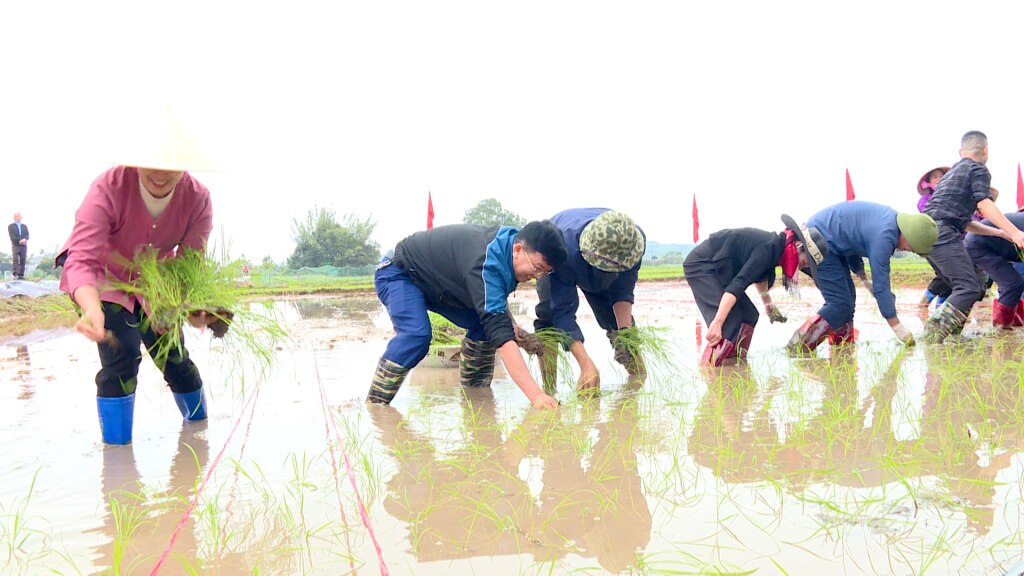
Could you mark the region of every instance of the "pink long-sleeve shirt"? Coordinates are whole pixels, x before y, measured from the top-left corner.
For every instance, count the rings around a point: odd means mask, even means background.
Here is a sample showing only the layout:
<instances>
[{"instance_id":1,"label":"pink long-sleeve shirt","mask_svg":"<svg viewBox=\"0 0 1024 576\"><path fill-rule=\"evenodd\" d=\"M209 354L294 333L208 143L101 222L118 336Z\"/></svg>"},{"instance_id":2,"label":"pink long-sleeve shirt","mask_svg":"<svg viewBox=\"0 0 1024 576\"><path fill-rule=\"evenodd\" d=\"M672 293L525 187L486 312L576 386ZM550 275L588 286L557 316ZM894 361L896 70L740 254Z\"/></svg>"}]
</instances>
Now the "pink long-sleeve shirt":
<instances>
[{"instance_id":1,"label":"pink long-sleeve shirt","mask_svg":"<svg viewBox=\"0 0 1024 576\"><path fill-rule=\"evenodd\" d=\"M186 172L176 186L169 204L159 216L154 218L148 210L140 193L140 181L137 168L117 166L101 174L92 184L83 202L77 211L74 228L62 252L66 257L60 283L61 290L71 295L81 286L94 285L99 289L101 300L122 305L130 310L134 309L134 299L123 292L109 289L109 280L134 281L126 266L140 249L149 246L156 248L160 257L173 256L179 246L204 250L212 228L212 206L208 189Z\"/></svg>"}]
</instances>

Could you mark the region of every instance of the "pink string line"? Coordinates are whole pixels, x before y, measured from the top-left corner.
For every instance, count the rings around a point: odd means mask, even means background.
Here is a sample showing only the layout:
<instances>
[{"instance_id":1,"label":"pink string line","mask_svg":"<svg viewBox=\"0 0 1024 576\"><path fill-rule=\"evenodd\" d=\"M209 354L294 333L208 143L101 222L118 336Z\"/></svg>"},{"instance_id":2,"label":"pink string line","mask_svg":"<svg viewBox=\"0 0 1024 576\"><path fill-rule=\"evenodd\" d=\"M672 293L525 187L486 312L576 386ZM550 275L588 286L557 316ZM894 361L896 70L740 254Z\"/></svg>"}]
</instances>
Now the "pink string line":
<instances>
[{"instance_id":1,"label":"pink string line","mask_svg":"<svg viewBox=\"0 0 1024 576\"><path fill-rule=\"evenodd\" d=\"M170 553L176 540L182 529L188 521L192 512L197 505L199 497L211 478L213 472L221 460L235 432L238 428L246 413L254 403L258 395L254 393L246 403L239 417L233 425L225 442L207 471L202 483L196 491L188 508L172 534L161 556L152 570L149 576L155 576Z\"/></svg>"},{"instance_id":2,"label":"pink string line","mask_svg":"<svg viewBox=\"0 0 1024 576\"><path fill-rule=\"evenodd\" d=\"M228 501L225 507L227 512L222 527L225 531L233 516L235 498L236 500L237 489L240 473L240 466L236 466L234 473ZM239 464L243 460L244 454L250 435L251 428L254 420L255 410L249 412L249 417L241 446L239 450L238 459ZM261 387L256 387L255 394L259 395Z\"/></svg>"},{"instance_id":3,"label":"pink string line","mask_svg":"<svg viewBox=\"0 0 1024 576\"><path fill-rule=\"evenodd\" d=\"M319 377L318 368L317 372L322 411L324 418L326 441L328 447L339 508L343 525L345 529L344 537L349 559L350 574L357 575L357 571L355 567L351 544L348 531L349 525L343 503L337 465L334 448L330 443L331 430L330 427L331 417L324 387ZM314 363L316 364L315 350L314 352Z\"/></svg>"},{"instance_id":4,"label":"pink string line","mask_svg":"<svg viewBox=\"0 0 1024 576\"><path fill-rule=\"evenodd\" d=\"M374 544L379 561L379 567L382 576L388 576L389 572L383 558L382 549L373 529L371 525L369 517L357 486L355 475L343 442L332 417L328 421L338 443L347 470L347 474L354 491L359 508L361 519L369 534ZM326 394L323 388L315 353L313 354L314 366L318 382L321 388L321 392L324 402L326 402Z\"/></svg>"}]
</instances>

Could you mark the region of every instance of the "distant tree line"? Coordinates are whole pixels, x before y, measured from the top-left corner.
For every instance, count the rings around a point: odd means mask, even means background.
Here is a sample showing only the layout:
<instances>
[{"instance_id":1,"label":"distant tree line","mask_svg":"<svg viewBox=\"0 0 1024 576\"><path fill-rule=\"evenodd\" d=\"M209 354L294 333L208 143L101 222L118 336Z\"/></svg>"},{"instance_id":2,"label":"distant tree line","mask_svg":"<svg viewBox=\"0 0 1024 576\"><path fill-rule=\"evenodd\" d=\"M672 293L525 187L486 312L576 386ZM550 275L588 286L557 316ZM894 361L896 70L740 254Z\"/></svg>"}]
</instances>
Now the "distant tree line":
<instances>
[{"instance_id":1,"label":"distant tree line","mask_svg":"<svg viewBox=\"0 0 1024 576\"><path fill-rule=\"evenodd\" d=\"M363 218L355 214L347 213L338 218L333 211L322 207L314 207L301 219L294 219L292 225L292 236L296 246L287 261L287 268L319 267L328 265L338 267L357 267L376 264L380 257L380 245L371 239L377 223L371 217ZM526 224L526 219L502 206L498 200L491 198L480 201L476 206L465 212L463 222L484 225L505 225L520 228ZM272 262L267 257L260 267L266 269Z\"/></svg>"}]
</instances>

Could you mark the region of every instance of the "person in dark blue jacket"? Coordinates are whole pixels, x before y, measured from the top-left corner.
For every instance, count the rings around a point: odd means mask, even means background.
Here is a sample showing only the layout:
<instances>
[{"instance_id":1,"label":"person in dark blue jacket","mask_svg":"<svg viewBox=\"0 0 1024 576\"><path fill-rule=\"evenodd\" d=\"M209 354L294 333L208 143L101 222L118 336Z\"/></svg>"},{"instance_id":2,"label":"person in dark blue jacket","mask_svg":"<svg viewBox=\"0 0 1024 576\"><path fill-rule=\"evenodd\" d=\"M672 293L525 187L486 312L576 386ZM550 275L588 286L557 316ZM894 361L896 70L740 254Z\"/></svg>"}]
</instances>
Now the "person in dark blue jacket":
<instances>
[{"instance_id":1,"label":"person in dark blue jacket","mask_svg":"<svg viewBox=\"0 0 1024 576\"><path fill-rule=\"evenodd\" d=\"M825 300L825 305L794 334L787 346L791 352L807 352L813 350L828 337L833 345L852 342L855 334L853 323L856 299L856 292L851 274L863 271L863 258L867 257L871 272L871 289L881 313L902 343L913 344L913 335L899 322L889 278L890 259L897 249L911 251L923 255L930 253L938 234L935 222L926 214L906 214L876 203L861 201L847 201L821 210L808 219L807 226L818 229L828 243L828 254L818 266L816 282Z\"/></svg>"},{"instance_id":2,"label":"person in dark blue jacket","mask_svg":"<svg viewBox=\"0 0 1024 576\"><path fill-rule=\"evenodd\" d=\"M579 305L578 289L583 292L600 327L604 329L615 350L615 359L625 367L631 378L645 379L646 372L642 356L633 356L617 340L618 331L633 326L634 291L646 246L645 234L626 214L604 208L579 208L566 210L555 215L551 220L560 230L568 252L568 260L550 275L538 279L537 288L539 302L536 308L535 330L554 328L565 334L564 345L580 365L580 376L576 388L580 390L599 386L599 372L584 346L584 337L576 316ZM553 388L557 370L557 357L553 354L539 357L546 390Z\"/></svg>"},{"instance_id":3,"label":"person in dark blue jacket","mask_svg":"<svg viewBox=\"0 0 1024 576\"><path fill-rule=\"evenodd\" d=\"M999 295L992 308L992 322L994 326L1009 330L1015 326L1024 326L1024 303L1020 300L1024 292L1024 280L1014 263L1021 263L1021 252L1005 235L987 236L969 232L964 242L967 252L974 264L996 282ZM1024 212L1006 213L1005 218L1019 229L1024 229ZM991 227L992 223L985 218L980 224Z\"/></svg>"},{"instance_id":4,"label":"person in dark blue jacket","mask_svg":"<svg viewBox=\"0 0 1024 576\"><path fill-rule=\"evenodd\" d=\"M492 379L496 352L500 354L508 374L536 408L556 408L558 403L537 385L523 360L516 338L516 327L508 310L507 297L522 282L544 276L565 262L567 255L560 231L549 221L529 222L521 231L508 226L450 225L415 233L399 242L392 254L383 258L375 274L375 289L391 318L396 334L379 360L367 398L367 402L388 404L393 400L409 371L427 355L432 337L428 310L439 314L468 331L461 345L460 376L464 386L489 386Z\"/></svg>"}]
</instances>

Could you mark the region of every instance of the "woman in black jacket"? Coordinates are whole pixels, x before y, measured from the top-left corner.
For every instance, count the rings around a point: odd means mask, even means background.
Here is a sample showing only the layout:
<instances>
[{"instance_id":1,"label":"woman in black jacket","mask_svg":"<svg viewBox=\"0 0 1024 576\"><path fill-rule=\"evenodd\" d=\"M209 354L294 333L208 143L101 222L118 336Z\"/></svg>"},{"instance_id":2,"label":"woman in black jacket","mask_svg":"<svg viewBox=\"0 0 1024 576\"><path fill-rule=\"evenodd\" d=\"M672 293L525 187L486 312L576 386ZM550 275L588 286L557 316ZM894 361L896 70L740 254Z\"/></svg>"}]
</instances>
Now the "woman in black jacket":
<instances>
[{"instance_id":1,"label":"woman in black jacket","mask_svg":"<svg viewBox=\"0 0 1024 576\"><path fill-rule=\"evenodd\" d=\"M798 271L805 270L813 276L817 265L828 253L827 243L817 229L800 228L790 217L783 215L787 230L777 233L751 228L726 229L715 233L689 253L684 263L684 273L698 307L708 326L707 345L702 355L701 364L720 366L745 357L759 316L758 310L744 292L749 285L756 284L771 323L787 320L771 301L769 290L775 281L775 266L781 266L786 287L796 287Z\"/></svg>"}]
</instances>

